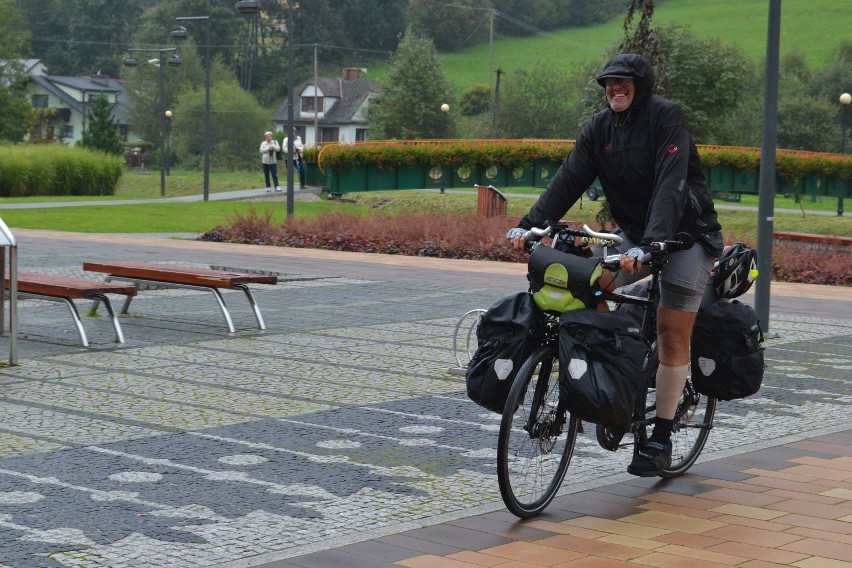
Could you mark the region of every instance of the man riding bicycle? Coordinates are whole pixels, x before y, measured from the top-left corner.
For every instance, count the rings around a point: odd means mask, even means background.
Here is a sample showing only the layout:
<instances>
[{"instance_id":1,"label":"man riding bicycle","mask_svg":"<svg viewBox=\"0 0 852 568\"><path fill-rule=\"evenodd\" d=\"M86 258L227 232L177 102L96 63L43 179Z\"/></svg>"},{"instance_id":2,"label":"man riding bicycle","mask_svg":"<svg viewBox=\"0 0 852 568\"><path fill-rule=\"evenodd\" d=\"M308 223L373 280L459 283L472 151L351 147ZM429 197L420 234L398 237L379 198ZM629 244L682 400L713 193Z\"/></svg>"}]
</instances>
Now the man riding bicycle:
<instances>
[{"instance_id":1,"label":"man riding bicycle","mask_svg":"<svg viewBox=\"0 0 852 568\"><path fill-rule=\"evenodd\" d=\"M701 169L700 159L682 109L674 102L653 94L654 77L651 65L641 55L621 54L610 59L597 81L604 88L609 107L596 114L580 135L575 146L531 210L507 236L514 248L524 250L524 230L561 219L588 187L598 178L614 219L626 240L618 249L623 255L620 262L621 270L603 284L615 288L648 276L648 269L642 265L652 242L670 240L678 232L688 232L699 246L672 253L661 277L661 294L657 317L658 345L660 363L656 378L656 415L652 434L644 450L636 454L628 469L629 473L643 477L658 476L671 462L671 435L675 411L687 377L692 327L715 260L722 252L721 227Z\"/></svg>"}]
</instances>

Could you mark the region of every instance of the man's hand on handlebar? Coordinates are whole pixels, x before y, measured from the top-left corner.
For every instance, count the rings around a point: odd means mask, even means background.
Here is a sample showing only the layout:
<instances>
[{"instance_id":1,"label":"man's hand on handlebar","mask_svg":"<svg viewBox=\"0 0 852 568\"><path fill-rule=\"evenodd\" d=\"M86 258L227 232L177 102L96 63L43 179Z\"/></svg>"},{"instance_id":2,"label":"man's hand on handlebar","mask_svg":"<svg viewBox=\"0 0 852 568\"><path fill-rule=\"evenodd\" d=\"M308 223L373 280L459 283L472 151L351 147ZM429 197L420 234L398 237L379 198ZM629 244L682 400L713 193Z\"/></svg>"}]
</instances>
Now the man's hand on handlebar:
<instances>
[{"instance_id":1,"label":"man's hand on handlebar","mask_svg":"<svg viewBox=\"0 0 852 568\"><path fill-rule=\"evenodd\" d=\"M509 230L506 235L507 239L509 240L512 247L516 250L521 251L525 250L527 230L517 227Z\"/></svg>"},{"instance_id":2,"label":"man's hand on handlebar","mask_svg":"<svg viewBox=\"0 0 852 568\"><path fill-rule=\"evenodd\" d=\"M641 270L643 263L648 255L641 247L634 247L629 249L626 253L621 256L620 263L620 268L624 270L631 275Z\"/></svg>"}]
</instances>

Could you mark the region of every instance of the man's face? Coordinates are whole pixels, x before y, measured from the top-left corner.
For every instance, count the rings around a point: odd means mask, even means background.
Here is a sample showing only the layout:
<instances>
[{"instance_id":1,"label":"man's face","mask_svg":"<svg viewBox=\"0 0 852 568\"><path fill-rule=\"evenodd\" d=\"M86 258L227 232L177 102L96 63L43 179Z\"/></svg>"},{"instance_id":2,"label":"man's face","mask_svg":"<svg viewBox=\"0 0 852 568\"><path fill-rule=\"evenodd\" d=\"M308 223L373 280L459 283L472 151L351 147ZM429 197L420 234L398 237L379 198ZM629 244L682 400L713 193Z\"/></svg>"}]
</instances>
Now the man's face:
<instances>
[{"instance_id":1,"label":"man's face","mask_svg":"<svg viewBox=\"0 0 852 568\"><path fill-rule=\"evenodd\" d=\"M634 99L635 93L635 87L632 78L622 78L610 77L605 79L605 89L607 101L615 112L622 112L628 109Z\"/></svg>"}]
</instances>

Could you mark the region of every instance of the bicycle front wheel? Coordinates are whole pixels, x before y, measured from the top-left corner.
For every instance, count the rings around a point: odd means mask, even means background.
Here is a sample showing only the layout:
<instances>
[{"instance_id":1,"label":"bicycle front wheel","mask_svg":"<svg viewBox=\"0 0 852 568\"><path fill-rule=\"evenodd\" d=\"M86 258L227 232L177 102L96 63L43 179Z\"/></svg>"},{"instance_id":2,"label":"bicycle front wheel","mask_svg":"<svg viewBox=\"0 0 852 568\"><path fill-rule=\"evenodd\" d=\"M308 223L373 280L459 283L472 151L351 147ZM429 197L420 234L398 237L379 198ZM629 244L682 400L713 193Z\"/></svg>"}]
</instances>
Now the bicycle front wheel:
<instances>
[{"instance_id":1,"label":"bicycle front wheel","mask_svg":"<svg viewBox=\"0 0 852 568\"><path fill-rule=\"evenodd\" d=\"M521 518L529 518L542 512L555 496L561 485L569 465L581 420L573 417L559 406L559 366L557 346L543 346L527 359L520 368L509 395L501 423L498 441L497 467L499 488L504 502L509 511Z\"/></svg>"}]
</instances>

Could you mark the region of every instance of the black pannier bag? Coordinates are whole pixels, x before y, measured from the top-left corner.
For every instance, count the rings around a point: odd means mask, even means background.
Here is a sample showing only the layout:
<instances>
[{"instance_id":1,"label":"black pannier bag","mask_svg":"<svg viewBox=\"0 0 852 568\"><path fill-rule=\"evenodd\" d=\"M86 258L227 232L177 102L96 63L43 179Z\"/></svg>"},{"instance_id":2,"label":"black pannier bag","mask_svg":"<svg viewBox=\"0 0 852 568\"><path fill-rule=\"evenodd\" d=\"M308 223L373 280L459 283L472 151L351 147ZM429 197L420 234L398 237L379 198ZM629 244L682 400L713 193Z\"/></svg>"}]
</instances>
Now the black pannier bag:
<instances>
[{"instance_id":1,"label":"black pannier bag","mask_svg":"<svg viewBox=\"0 0 852 568\"><path fill-rule=\"evenodd\" d=\"M560 317L559 340L560 384L560 399L570 413L584 421L610 426L625 423L631 420L637 394L643 383L642 372L647 351L639 326L632 315L621 312L599 312L589 309L566 312Z\"/></svg>"},{"instance_id":2,"label":"black pannier bag","mask_svg":"<svg viewBox=\"0 0 852 568\"><path fill-rule=\"evenodd\" d=\"M521 365L540 343L545 326L544 315L536 306L531 295L527 291L505 297L494 304L482 317L477 327L477 335L478 347L468 365L466 373L466 385L469 398L484 408L502 414L510 389Z\"/></svg>"},{"instance_id":3,"label":"black pannier bag","mask_svg":"<svg viewBox=\"0 0 852 568\"><path fill-rule=\"evenodd\" d=\"M747 397L757 392L761 385L765 367L764 360L763 336L757 315L753 308L736 300L719 300L698 313L693 331L691 346L691 372L693 385L699 393L722 400L729 400Z\"/></svg>"},{"instance_id":4,"label":"black pannier bag","mask_svg":"<svg viewBox=\"0 0 852 568\"><path fill-rule=\"evenodd\" d=\"M528 261L528 276L533 297L537 306L544 311L561 314L569 311L595 306L594 292L598 289L597 283L603 271L600 259L587 258L565 252L540 244L533 249Z\"/></svg>"}]
</instances>

